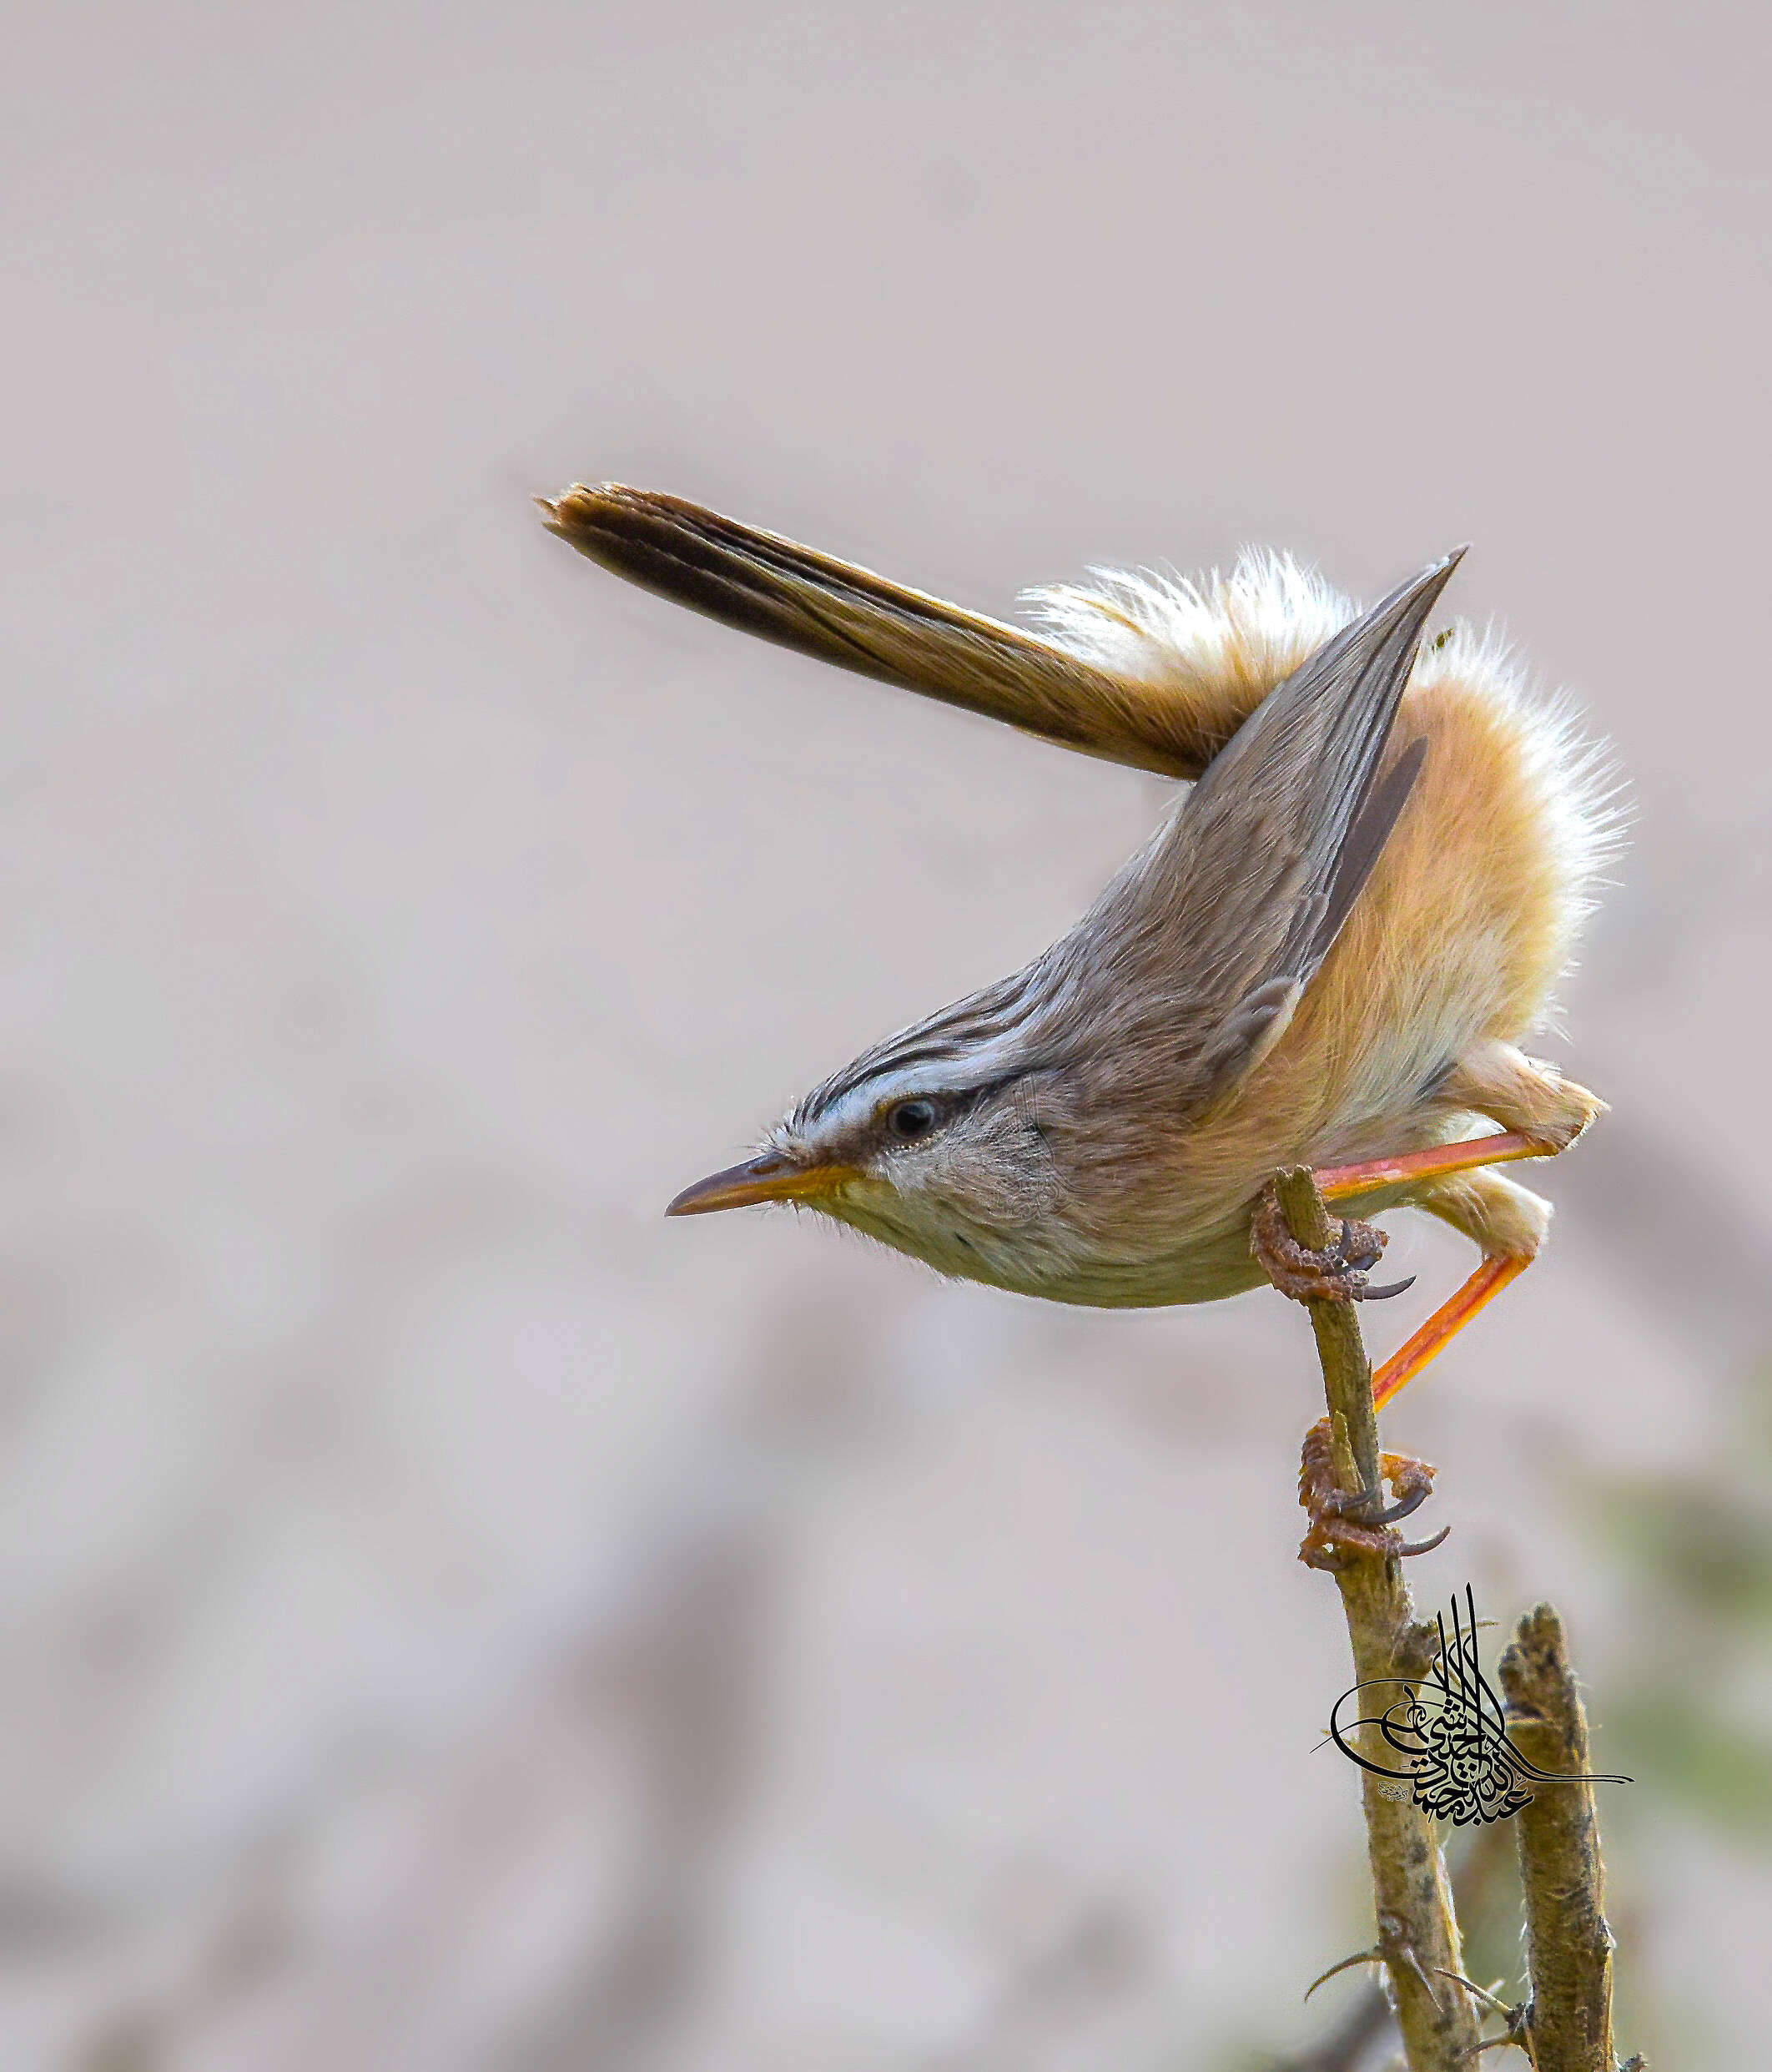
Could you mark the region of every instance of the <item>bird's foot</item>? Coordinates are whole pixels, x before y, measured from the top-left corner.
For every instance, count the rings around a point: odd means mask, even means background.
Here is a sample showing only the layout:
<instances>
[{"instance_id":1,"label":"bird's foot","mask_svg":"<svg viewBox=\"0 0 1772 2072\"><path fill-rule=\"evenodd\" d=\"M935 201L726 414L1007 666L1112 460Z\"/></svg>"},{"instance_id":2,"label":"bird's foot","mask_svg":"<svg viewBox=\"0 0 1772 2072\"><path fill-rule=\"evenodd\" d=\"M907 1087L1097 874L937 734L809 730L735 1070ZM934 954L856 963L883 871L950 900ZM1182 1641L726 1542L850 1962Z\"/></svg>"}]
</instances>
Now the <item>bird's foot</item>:
<instances>
[{"instance_id":1,"label":"bird's foot","mask_svg":"<svg viewBox=\"0 0 1772 2072\"><path fill-rule=\"evenodd\" d=\"M1271 1183L1259 1199L1251 1220L1250 1250L1276 1289L1302 1303L1314 1300L1365 1301L1384 1299L1401 1293L1412 1284L1413 1277L1378 1288L1368 1285L1368 1269L1376 1264L1387 1243L1387 1233L1364 1221L1342 1219L1337 1243L1321 1251L1306 1247L1291 1235L1275 1187Z\"/></svg>"},{"instance_id":2,"label":"bird's foot","mask_svg":"<svg viewBox=\"0 0 1772 2072\"><path fill-rule=\"evenodd\" d=\"M1436 1470L1432 1465L1410 1455L1386 1452L1379 1457L1379 1485L1388 1483L1396 1501L1382 1506L1382 1486L1347 1490L1337 1483L1330 1424L1325 1418L1309 1429L1302 1445L1298 1500L1311 1518L1310 1528L1300 1547L1299 1558L1310 1566L1332 1570L1342 1566L1344 1551L1402 1558L1426 1552L1442 1543L1450 1526L1424 1541L1408 1542L1394 1529L1397 1522L1416 1510L1432 1491Z\"/></svg>"}]
</instances>

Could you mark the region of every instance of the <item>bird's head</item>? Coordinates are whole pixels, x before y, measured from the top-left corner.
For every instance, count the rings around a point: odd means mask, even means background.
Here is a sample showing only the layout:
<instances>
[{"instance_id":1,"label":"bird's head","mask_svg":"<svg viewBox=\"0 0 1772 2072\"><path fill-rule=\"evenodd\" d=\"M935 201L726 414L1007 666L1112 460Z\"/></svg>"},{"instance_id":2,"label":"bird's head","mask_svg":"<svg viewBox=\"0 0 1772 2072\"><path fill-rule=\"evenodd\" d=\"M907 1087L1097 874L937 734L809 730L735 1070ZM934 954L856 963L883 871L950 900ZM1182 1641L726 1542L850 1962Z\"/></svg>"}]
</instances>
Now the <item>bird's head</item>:
<instances>
[{"instance_id":1,"label":"bird's head","mask_svg":"<svg viewBox=\"0 0 1772 2072\"><path fill-rule=\"evenodd\" d=\"M949 1274L1021 1288L1049 1278L1065 1244L1064 1149L1070 1132L1065 1072L1035 1059L1002 988L995 988L878 1045L810 1092L772 1132L757 1156L699 1182L675 1197L667 1212L680 1216L772 1202L788 1202L843 1222Z\"/></svg>"}]
</instances>

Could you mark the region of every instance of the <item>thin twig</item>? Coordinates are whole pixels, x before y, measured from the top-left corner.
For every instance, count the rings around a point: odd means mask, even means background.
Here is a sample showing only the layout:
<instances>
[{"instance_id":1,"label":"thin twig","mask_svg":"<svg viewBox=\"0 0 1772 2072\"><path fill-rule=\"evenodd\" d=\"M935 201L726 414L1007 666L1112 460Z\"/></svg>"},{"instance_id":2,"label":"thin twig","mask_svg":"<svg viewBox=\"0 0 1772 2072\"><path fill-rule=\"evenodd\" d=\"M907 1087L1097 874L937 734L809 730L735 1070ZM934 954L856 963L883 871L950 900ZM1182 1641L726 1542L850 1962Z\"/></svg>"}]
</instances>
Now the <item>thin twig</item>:
<instances>
[{"instance_id":1,"label":"thin twig","mask_svg":"<svg viewBox=\"0 0 1772 2072\"><path fill-rule=\"evenodd\" d=\"M1581 1782L1540 1790L1516 1817L1516 1836L1524 1903L1531 2003L1526 2025L1534 2072L1614 2072L1612 2024L1613 1940L1603 1912L1603 1874L1592 1784ZM1568 1775L1585 1774L1589 1768L1588 1728L1559 1616L1549 1604L1541 1604L1520 1620L1513 1642L1502 1656L1498 1675L1508 1706L1510 1737L1523 1755L1543 1770Z\"/></svg>"},{"instance_id":2,"label":"thin twig","mask_svg":"<svg viewBox=\"0 0 1772 2072\"><path fill-rule=\"evenodd\" d=\"M1462 1947L1444 1862L1431 1821L1412 1802L1385 1796L1376 1776L1362 1772L1362 1795L1378 1929L1410 2072L1459 2072L1479 2043L1478 2013L1462 1989L1431 1989L1430 1971L1463 1972ZM1357 1681L1425 1674L1434 1647L1433 1629L1419 1626L1398 1559L1347 1550L1337 1573ZM1379 1444L1370 1369L1353 1304L1325 1298L1307 1303L1322 1368L1334 1459L1342 1487L1377 1491L1379 1485ZM1293 1238L1314 1250L1326 1249L1337 1236L1309 1169L1298 1168L1278 1177L1276 1191Z\"/></svg>"}]
</instances>

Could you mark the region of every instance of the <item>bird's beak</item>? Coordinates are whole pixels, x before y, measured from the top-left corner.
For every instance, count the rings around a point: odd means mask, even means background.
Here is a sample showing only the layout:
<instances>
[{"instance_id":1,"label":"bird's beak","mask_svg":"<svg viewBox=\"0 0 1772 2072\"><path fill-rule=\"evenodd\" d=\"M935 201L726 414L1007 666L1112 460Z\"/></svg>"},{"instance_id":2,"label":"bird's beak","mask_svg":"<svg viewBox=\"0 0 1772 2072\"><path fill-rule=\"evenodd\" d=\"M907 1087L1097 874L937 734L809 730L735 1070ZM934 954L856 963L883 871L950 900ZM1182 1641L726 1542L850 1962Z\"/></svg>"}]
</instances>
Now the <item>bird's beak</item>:
<instances>
[{"instance_id":1,"label":"bird's beak","mask_svg":"<svg viewBox=\"0 0 1772 2072\"><path fill-rule=\"evenodd\" d=\"M778 1153L769 1153L704 1177L680 1192L667 1207L667 1216L704 1213L773 1201L811 1201L835 1192L859 1175L856 1167L838 1164L801 1165Z\"/></svg>"}]
</instances>

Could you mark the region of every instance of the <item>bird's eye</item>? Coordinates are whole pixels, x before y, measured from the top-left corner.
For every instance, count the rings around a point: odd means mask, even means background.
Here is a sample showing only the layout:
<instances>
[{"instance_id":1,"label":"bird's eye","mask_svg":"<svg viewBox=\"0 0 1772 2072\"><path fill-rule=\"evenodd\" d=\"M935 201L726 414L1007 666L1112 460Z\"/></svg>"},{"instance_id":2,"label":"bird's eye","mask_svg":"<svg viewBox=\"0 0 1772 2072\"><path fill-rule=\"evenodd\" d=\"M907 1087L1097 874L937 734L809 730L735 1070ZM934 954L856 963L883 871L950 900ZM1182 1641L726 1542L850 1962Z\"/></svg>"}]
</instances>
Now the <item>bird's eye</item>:
<instances>
[{"instance_id":1,"label":"bird's eye","mask_svg":"<svg viewBox=\"0 0 1772 2072\"><path fill-rule=\"evenodd\" d=\"M888 1126L894 1136L904 1141L914 1141L926 1137L934 1129L938 1117L934 1104L925 1099L912 1099L896 1103L889 1113Z\"/></svg>"}]
</instances>

